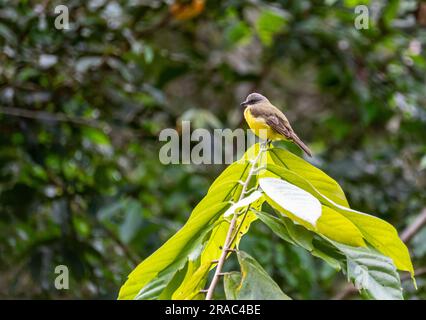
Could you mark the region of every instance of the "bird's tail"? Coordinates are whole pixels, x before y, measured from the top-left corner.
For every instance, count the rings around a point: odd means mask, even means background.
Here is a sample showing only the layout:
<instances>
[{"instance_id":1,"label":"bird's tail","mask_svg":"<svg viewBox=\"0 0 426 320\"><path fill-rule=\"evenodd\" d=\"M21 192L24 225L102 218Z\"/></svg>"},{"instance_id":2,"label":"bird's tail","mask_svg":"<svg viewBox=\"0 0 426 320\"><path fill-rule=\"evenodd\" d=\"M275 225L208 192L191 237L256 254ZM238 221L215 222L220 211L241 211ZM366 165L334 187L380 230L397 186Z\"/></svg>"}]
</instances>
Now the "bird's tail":
<instances>
[{"instance_id":1,"label":"bird's tail","mask_svg":"<svg viewBox=\"0 0 426 320\"><path fill-rule=\"evenodd\" d=\"M303 142L294 132L292 135L292 139L294 143L300 147L309 157L312 157L312 153L311 151Z\"/></svg>"}]
</instances>

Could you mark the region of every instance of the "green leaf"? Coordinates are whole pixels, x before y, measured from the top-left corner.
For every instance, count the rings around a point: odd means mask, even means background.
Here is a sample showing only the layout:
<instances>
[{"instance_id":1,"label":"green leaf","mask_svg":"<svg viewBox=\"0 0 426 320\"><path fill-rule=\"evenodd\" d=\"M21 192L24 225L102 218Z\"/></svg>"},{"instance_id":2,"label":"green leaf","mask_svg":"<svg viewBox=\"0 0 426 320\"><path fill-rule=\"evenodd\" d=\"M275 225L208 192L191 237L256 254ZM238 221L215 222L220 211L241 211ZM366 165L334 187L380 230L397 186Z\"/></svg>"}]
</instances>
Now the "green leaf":
<instances>
[{"instance_id":1,"label":"green leaf","mask_svg":"<svg viewBox=\"0 0 426 320\"><path fill-rule=\"evenodd\" d=\"M154 52L151 46L149 46L145 44L143 49L144 57L146 63L149 64L153 61L154 57Z\"/></svg>"},{"instance_id":2,"label":"green leaf","mask_svg":"<svg viewBox=\"0 0 426 320\"><path fill-rule=\"evenodd\" d=\"M130 274L127 280L120 290L118 299L133 299L141 296L140 293L143 288L157 277L159 273L171 266L173 266L175 272L184 266L191 252L198 250L203 244L204 239L215 226L217 221L230 205L229 201L237 199L241 193L242 186L237 181L245 179L248 173L248 167L251 154L247 153L259 147L256 145L248 150L241 160L236 162L228 167L215 181L207 194L202 200L194 209L186 224L161 247L136 267ZM204 270L209 270L203 265ZM219 184L222 187L216 189Z\"/></svg>"},{"instance_id":3,"label":"green leaf","mask_svg":"<svg viewBox=\"0 0 426 320\"><path fill-rule=\"evenodd\" d=\"M13 31L11 30L14 30L10 28L5 24L1 23L0 26L0 38L2 38L7 41L7 42L13 46L16 46L17 40L17 38Z\"/></svg>"},{"instance_id":4,"label":"green leaf","mask_svg":"<svg viewBox=\"0 0 426 320\"><path fill-rule=\"evenodd\" d=\"M227 300L237 300L238 298L237 292L238 290L237 289L242 280L242 277L240 272L234 271L229 273L225 274L224 279L224 287L225 295Z\"/></svg>"},{"instance_id":5,"label":"green leaf","mask_svg":"<svg viewBox=\"0 0 426 320\"><path fill-rule=\"evenodd\" d=\"M236 212L238 212L240 208L245 208L255 202L264 195L263 194L262 192L256 190L249 195L235 203L224 213L224 217L228 217Z\"/></svg>"},{"instance_id":6,"label":"green leaf","mask_svg":"<svg viewBox=\"0 0 426 320\"><path fill-rule=\"evenodd\" d=\"M278 236L282 239L290 243L301 247L310 252L315 256L322 259L335 269L340 270L340 264L338 260L338 254L336 254L336 248L332 247L330 251L330 245L321 238L320 240L315 238L315 233L306 229L303 226L295 224L291 219L284 217L278 218L266 212L262 211L253 210L258 217L263 222Z\"/></svg>"},{"instance_id":7,"label":"green leaf","mask_svg":"<svg viewBox=\"0 0 426 320\"><path fill-rule=\"evenodd\" d=\"M273 280L254 258L242 251L238 251L237 254L239 263L241 268L241 272L240 274L233 272L224 276L224 283L226 298L230 300L290 300L290 299Z\"/></svg>"},{"instance_id":8,"label":"green leaf","mask_svg":"<svg viewBox=\"0 0 426 320\"><path fill-rule=\"evenodd\" d=\"M139 300L154 300L158 298L168 285L174 283L171 281L175 275L178 279L184 271L180 270L175 273L171 272L167 272L163 274L157 276L154 280L150 282L140 290L135 298Z\"/></svg>"},{"instance_id":9,"label":"green leaf","mask_svg":"<svg viewBox=\"0 0 426 320\"><path fill-rule=\"evenodd\" d=\"M314 233L308 230L301 225L295 223L290 219L285 217L281 217L281 220L285 226L290 236L298 245L307 250L310 251L313 249L312 242Z\"/></svg>"},{"instance_id":10,"label":"green leaf","mask_svg":"<svg viewBox=\"0 0 426 320\"><path fill-rule=\"evenodd\" d=\"M296 244L296 243L289 234L288 230L280 219L266 212L262 211L257 211L253 210L258 218L270 228L277 236L286 241L292 244Z\"/></svg>"},{"instance_id":11,"label":"green leaf","mask_svg":"<svg viewBox=\"0 0 426 320\"><path fill-rule=\"evenodd\" d=\"M167 286L163 288L161 288L161 294L158 295L158 299L163 300L168 300L172 299L172 296L179 286L184 280L187 273L188 263L187 263L184 268L181 269L174 273L173 278L170 279L172 280L166 279Z\"/></svg>"},{"instance_id":12,"label":"green leaf","mask_svg":"<svg viewBox=\"0 0 426 320\"><path fill-rule=\"evenodd\" d=\"M195 211L186 224L160 248L135 268L130 274L125 284L120 288L119 299L133 299L144 286L148 283L161 271L178 259L186 258L189 254L200 242L205 234L210 230L213 225L215 220L223 213L228 206L228 203L219 202L219 203L208 208L199 209Z\"/></svg>"},{"instance_id":13,"label":"green leaf","mask_svg":"<svg viewBox=\"0 0 426 320\"><path fill-rule=\"evenodd\" d=\"M257 216L274 231L277 235L286 240L289 238L291 243L298 245L306 249L316 256L322 259L334 268L339 270L343 266L349 280L352 281L365 297L372 299L402 299L401 285L396 268L391 259L369 248L348 246L324 237L314 236L313 232L306 229L303 231L305 235L299 230L290 234L288 226L292 225L296 227L302 227L294 224L289 218L284 218L287 222L287 227L278 219L265 212L256 211ZM303 243L294 239L302 237L310 240Z\"/></svg>"},{"instance_id":14,"label":"green leaf","mask_svg":"<svg viewBox=\"0 0 426 320\"><path fill-rule=\"evenodd\" d=\"M342 214L352 222L361 232L365 240L366 240L376 249L383 254L391 258L399 270L408 271L414 278L414 271L409 252L406 246L399 237L395 228L389 223L374 216L338 205L330 201L328 205Z\"/></svg>"},{"instance_id":15,"label":"green leaf","mask_svg":"<svg viewBox=\"0 0 426 320\"><path fill-rule=\"evenodd\" d=\"M268 171L290 182L315 196L322 204L331 208L340 213L348 219L359 229L362 234L364 239L380 252L385 255L393 259L396 266L399 270L409 271L413 278L414 272L408 249L398 236L397 232L394 227L385 221L373 216L339 205L319 192L312 184L298 175L284 168L270 164L266 166Z\"/></svg>"},{"instance_id":16,"label":"green leaf","mask_svg":"<svg viewBox=\"0 0 426 320\"><path fill-rule=\"evenodd\" d=\"M312 245L312 241L314 233L308 230L300 225L294 224L289 218L283 217L278 218L266 212L262 211L253 210L259 218L264 223L278 236L282 239L287 241L293 244L298 245L307 250L310 251L313 249Z\"/></svg>"},{"instance_id":17,"label":"green leaf","mask_svg":"<svg viewBox=\"0 0 426 320\"><path fill-rule=\"evenodd\" d=\"M349 207L345 194L339 184L333 179L325 173L308 162L284 149L278 148L275 147L269 150L270 157L276 165L289 170L306 180L321 193L335 202L341 205Z\"/></svg>"},{"instance_id":18,"label":"green leaf","mask_svg":"<svg viewBox=\"0 0 426 320\"><path fill-rule=\"evenodd\" d=\"M124 222L120 225L119 232L120 239L127 244L133 239L140 227L143 221L142 216L142 208L140 204L135 200L131 200L126 206Z\"/></svg>"},{"instance_id":19,"label":"green leaf","mask_svg":"<svg viewBox=\"0 0 426 320\"><path fill-rule=\"evenodd\" d=\"M91 142L96 145L106 146L110 146L111 145L109 137L103 132L99 129L89 127L81 128L83 137Z\"/></svg>"},{"instance_id":20,"label":"green leaf","mask_svg":"<svg viewBox=\"0 0 426 320\"><path fill-rule=\"evenodd\" d=\"M215 191L221 189L228 184L238 185L241 187L238 182L245 181L249 173L251 164L251 160L255 159L259 152L260 148L259 143L256 143L248 149L242 157L237 161L232 164L226 168L212 184L209 188L208 193L217 192ZM238 201L240 193L234 193L233 202ZM251 188L254 182L248 187ZM255 178L251 180L256 180Z\"/></svg>"},{"instance_id":21,"label":"green leaf","mask_svg":"<svg viewBox=\"0 0 426 320\"><path fill-rule=\"evenodd\" d=\"M205 264L201 264L201 256L194 259L190 258L188 262L188 268L185 276L183 280L180 284L172 294L171 298L180 300L187 299L193 299L197 296L200 295L200 291L206 280L206 276L211 267L211 263Z\"/></svg>"},{"instance_id":22,"label":"green leaf","mask_svg":"<svg viewBox=\"0 0 426 320\"><path fill-rule=\"evenodd\" d=\"M382 16L381 18L383 19L384 23L388 28L392 27L392 23L395 18L396 18L398 14L398 10L400 5L400 1L398 0L389 0L385 6L382 12Z\"/></svg>"},{"instance_id":23,"label":"green leaf","mask_svg":"<svg viewBox=\"0 0 426 320\"><path fill-rule=\"evenodd\" d=\"M244 180L247 176L249 171L249 167L250 163L246 162L241 163L235 162L222 172L222 173L213 183L208 190L208 194L213 193L224 188L225 187L230 185L235 188L239 186L238 185L240 180ZM237 201L240 194L235 192L235 201Z\"/></svg>"},{"instance_id":24,"label":"green leaf","mask_svg":"<svg viewBox=\"0 0 426 320\"><path fill-rule=\"evenodd\" d=\"M226 28L224 38L226 39L226 43L230 46L235 47L235 46L243 44L248 41L251 35L251 31L248 25L243 21L237 21L230 26Z\"/></svg>"},{"instance_id":25,"label":"green leaf","mask_svg":"<svg viewBox=\"0 0 426 320\"><path fill-rule=\"evenodd\" d=\"M298 222L306 226L308 223L313 228L315 228L316 223L321 214L321 204L317 199L308 192L284 180L275 178L266 177L259 180L259 184L267 197L267 201L275 208L281 212L285 211L286 215Z\"/></svg>"},{"instance_id":26,"label":"green leaf","mask_svg":"<svg viewBox=\"0 0 426 320\"><path fill-rule=\"evenodd\" d=\"M200 257L198 266L188 271L185 278L173 294L172 298L180 300L188 299L192 299L196 296L202 288L209 272L214 266L212 262L220 257L222 247L226 237L227 231L229 227L229 222L222 219L213 229L206 244L204 246Z\"/></svg>"},{"instance_id":27,"label":"green leaf","mask_svg":"<svg viewBox=\"0 0 426 320\"><path fill-rule=\"evenodd\" d=\"M287 23L287 20L285 16L284 12L276 10L267 9L262 11L259 17L256 22L255 28L262 43L267 46L271 45L273 41L273 37L279 32L283 30Z\"/></svg>"},{"instance_id":28,"label":"green leaf","mask_svg":"<svg viewBox=\"0 0 426 320\"><path fill-rule=\"evenodd\" d=\"M348 277L360 291L362 295L369 299L386 300L403 300L401 283L398 273L391 259L369 248L355 247L347 246L336 242L332 242L339 250L345 254L347 262L347 267L346 271Z\"/></svg>"},{"instance_id":29,"label":"green leaf","mask_svg":"<svg viewBox=\"0 0 426 320\"><path fill-rule=\"evenodd\" d=\"M193 299L199 296L200 291L206 283L209 271L217 265L212 263L212 261L219 260L229 227L229 221L224 219L219 221L216 226L212 231L209 240L205 245L201 254L200 264L198 268L188 272L186 277L180 286L173 295L173 299ZM247 233L252 222L258 218L250 211L245 215L239 215L236 225L241 226L239 229L235 240L231 246L231 248L238 247L241 238ZM260 199L251 204L251 208L260 209L264 200Z\"/></svg>"},{"instance_id":30,"label":"green leaf","mask_svg":"<svg viewBox=\"0 0 426 320\"><path fill-rule=\"evenodd\" d=\"M351 8L360 5L369 5L371 0L344 0L344 5Z\"/></svg>"},{"instance_id":31,"label":"green leaf","mask_svg":"<svg viewBox=\"0 0 426 320\"><path fill-rule=\"evenodd\" d=\"M320 218L317 223L317 232L335 241L353 246L366 246L366 245L363 239L363 235L359 229L351 222L351 220L334 210L326 206L322 205L322 214Z\"/></svg>"}]
</instances>

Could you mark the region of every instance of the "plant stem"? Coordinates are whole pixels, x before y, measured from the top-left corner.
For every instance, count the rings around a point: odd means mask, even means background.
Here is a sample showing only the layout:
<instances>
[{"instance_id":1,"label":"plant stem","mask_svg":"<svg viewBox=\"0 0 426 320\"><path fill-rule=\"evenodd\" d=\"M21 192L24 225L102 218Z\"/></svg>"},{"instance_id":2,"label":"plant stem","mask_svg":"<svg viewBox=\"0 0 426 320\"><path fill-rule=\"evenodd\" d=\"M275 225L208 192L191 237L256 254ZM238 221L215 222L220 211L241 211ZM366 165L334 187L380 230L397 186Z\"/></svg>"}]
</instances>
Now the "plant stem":
<instances>
[{"instance_id":1,"label":"plant stem","mask_svg":"<svg viewBox=\"0 0 426 320\"><path fill-rule=\"evenodd\" d=\"M206 300L211 300L213 296L214 291L216 287L220 277L222 274L222 269L225 262L227 256L230 250L233 240L233 233L235 229L238 217L237 209L235 210L228 230L223 248L212 280L208 289L207 288ZM259 148L259 152L255 159L252 161L252 165L248 175L245 181L238 201L242 200L246 194L249 183L256 170L256 166L263 153L266 149L267 145L267 141L261 143Z\"/></svg>"},{"instance_id":2,"label":"plant stem","mask_svg":"<svg viewBox=\"0 0 426 320\"><path fill-rule=\"evenodd\" d=\"M425 224L426 226L426 207L425 207L412 223L402 232L400 237L403 242L407 243L422 229Z\"/></svg>"}]
</instances>

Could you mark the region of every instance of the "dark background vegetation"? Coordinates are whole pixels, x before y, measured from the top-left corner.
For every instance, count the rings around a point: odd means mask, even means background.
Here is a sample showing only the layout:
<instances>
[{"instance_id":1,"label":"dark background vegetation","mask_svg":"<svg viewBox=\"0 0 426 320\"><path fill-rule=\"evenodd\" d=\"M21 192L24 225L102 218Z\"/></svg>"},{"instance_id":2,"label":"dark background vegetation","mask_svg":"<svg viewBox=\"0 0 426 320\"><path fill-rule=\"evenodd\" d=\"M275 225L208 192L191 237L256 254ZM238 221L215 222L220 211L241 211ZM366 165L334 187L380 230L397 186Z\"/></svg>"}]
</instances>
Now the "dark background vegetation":
<instances>
[{"instance_id":1,"label":"dark background vegetation","mask_svg":"<svg viewBox=\"0 0 426 320\"><path fill-rule=\"evenodd\" d=\"M283 1L179 1L151 0L29 1L0 1L0 298L116 298L120 286L135 265L150 254L180 228L223 166L162 165L158 159L160 129L176 128L181 119L192 120L193 127L234 128L245 126L238 106L248 92L255 90L264 94L284 110L299 134L316 154L311 161L339 181L353 207L391 222L401 232L425 211L426 55L426 4L418 1L295 0ZM280 241L259 223L255 223L242 244L276 280L287 294L297 299L356 298L345 278L309 254ZM414 228L415 234L404 234L418 273L419 290L415 292L406 275L402 275L406 298L425 298L426 229ZM371 8L369 30L355 30L354 25L354 7L363 2ZM60 264L68 265L70 272L70 290L57 291L54 287L54 267ZM54 26L54 7L66 3L70 13L70 30L57 30Z\"/></svg>"}]
</instances>

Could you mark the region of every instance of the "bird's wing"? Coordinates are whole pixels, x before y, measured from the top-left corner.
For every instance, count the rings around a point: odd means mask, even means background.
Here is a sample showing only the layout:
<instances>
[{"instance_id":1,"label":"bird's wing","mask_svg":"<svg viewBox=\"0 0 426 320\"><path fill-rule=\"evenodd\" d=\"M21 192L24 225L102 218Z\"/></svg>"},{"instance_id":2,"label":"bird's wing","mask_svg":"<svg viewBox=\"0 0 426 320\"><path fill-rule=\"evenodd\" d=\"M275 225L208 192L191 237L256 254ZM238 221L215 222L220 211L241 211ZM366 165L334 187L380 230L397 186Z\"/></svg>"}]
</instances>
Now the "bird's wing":
<instances>
[{"instance_id":1,"label":"bird's wing","mask_svg":"<svg viewBox=\"0 0 426 320\"><path fill-rule=\"evenodd\" d=\"M277 132L279 133L289 140L293 141L296 144L304 151L307 155L312 156L312 153L309 148L304 143L296 134L291 127L289 123L289 122L284 119L273 114L270 114L265 117L266 121L267 124Z\"/></svg>"},{"instance_id":2,"label":"bird's wing","mask_svg":"<svg viewBox=\"0 0 426 320\"><path fill-rule=\"evenodd\" d=\"M293 130L288 122L287 123L282 119L273 114L270 114L265 116L266 123L273 129L277 132L281 134L288 139L292 139L293 131Z\"/></svg>"}]
</instances>

